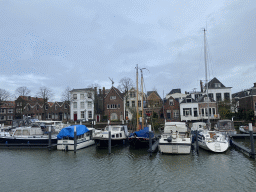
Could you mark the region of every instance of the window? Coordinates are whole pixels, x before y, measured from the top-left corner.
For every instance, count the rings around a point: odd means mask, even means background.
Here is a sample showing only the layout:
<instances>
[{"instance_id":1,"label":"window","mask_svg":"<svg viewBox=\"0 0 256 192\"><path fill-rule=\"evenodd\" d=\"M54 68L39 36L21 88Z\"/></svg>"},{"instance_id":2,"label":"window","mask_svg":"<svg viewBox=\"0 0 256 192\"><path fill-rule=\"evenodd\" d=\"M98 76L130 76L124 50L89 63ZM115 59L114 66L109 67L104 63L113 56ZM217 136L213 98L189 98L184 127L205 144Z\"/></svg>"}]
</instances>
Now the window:
<instances>
[{"instance_id":1,"label":"window","mask_svg":"<svg viewBox=\"0 0 256 192\"><path fill-rule=\"evenodd\" d=\"M141 107L141 101L142 100L138 101L138 107Z\"/></svg>"},{"instance_id":2,"label":"window","mask_svg":"<svg viewBox=\"0 0 256 192\"><path fill-rule=\"evenodd\" d=\"M5 113L5 109L0 109L0 113L3 114Z\"/></svg>"},{"instance_id":3,"label":"window","mask_svg":"<svg viewBox=\"0 0 256 192\"><path fill-rule=\"evenodd\" d=\"M174 103L173 99L170 99L169 101L169 105L172 106L174 105Z\"/></svg>"},{"instance_id":4,"label":"window","mask_svg":"<svg viewBox=\"0 0 256 192\"><path fill-rule=\"evenodd\" d=\"M187 98L187 103L191 103L191 98Z\"/></svg>"},{"instance_id":5,"label":"window","mask_svg":"<svg viewBox=\"0 0 256 192\"><path fill-rule=\"evenodd\" d=\"M183 108L183 116L190 116L191 114L191 108Z\"/></svg>"},{"instance_id":6,"label":"window","mask_svg":"<svg viewBox=\"0 0 256 192\"><path fill-rule=\"evenodd\" d=\"M80 108L83 109L85 108L84 102L80 102Z\"/></svg>"},{"instance_id":7,"label":"window","mask_svg":"<svg viewBox=\"0 0 256 192\"><path fill-rule=\"evenodd\" d=\"M131 98L135 97L135 92L130 92L130 96Z\"/></svg>"},{"instance_id":8,"label":"window","mask_svg":"<svg viewBox=\"0 0 256 192\"><path fill-rule=\"evenodd\" d=\"M66 103L64 107L66 110L68 107L68 105Z\"/></svg>"},{"instance_id":9,"label":"window","mask_svg":"<svg viewBox=\"0 0 256 192\"><path fill-rule=\"evenodd\" d=\"M110 107L109 103L108 105L107 103L107 109L111 108Z\"/></svg>"},{"instance_id":10,"label":"window","mask_svg":"<svg viewBox=\"0 0 256 192\"><path fill-rule=\"evenodd\" d=\"M216 93L216 101L221 101L222 100L221 97L221 93Z\"/></svg>"},{"instance_id":11,"label":"window","mask_svg":"<svg viewBox=\"0 0 256 192\"><path fill-rule=\"evenodd\" d=\"M202 107L201 112L202 116L204 116L204 109Z\"/></svg>"},{"instance_id":12,"label":"window","mask_svg":"<svg viewBox=\"0 0 256 192\"><path fill-rule=\"evenodd\" d=\"M55 110L57 110L57 105L55 105Z\"/></svg>"},{"instance_id":13,"label":"window","mask_svg":"<svg viewBox=\"0 0 256 192\"><path fill-rule=\"evenodd\" d=\"M212 110L213 109L209 108L209 116L213 115L212 114Z\"/></svg>"},{"instance_id":14,"label":"window","mask_svg":"<svg viewBox=\"0 0 256 192\"><path fill-rule=\"evenodd\" d=\"M7 120L13 120L13 116L9 116L8 115Z\"/></svg>"},{"instance_id":15,"label":"window","mask_svg":"<svg viewBox=\"0 0 256 192\"><path fill-rule=\"evenodd\" d=\"M73 104L73 108L76 109L77 109L77 102L74 102Z\"/></svg>"},{"instance_id":16,"label":"window","mask_svg":"<svg viewBox=\"0 0 256 192\"><path fill-rule=\"evenodd\" d=\"M174 114L174 118L179 118L179 110L174 110L173 112Z\"/></svg>"},{"instance_id":17,"label":"window","mask_svg":"<svg viewBox=\"0 0 256 192\"><path fill-rule=\"evenodd\" d=\"M84 94L80 94L80 100L84 100Z\"/></svg>"},{"instance_id":18,"label":"window","mask_svg":"<svg viewBox=\"0 0 256 192\"><path fill-rule=\"evenodd\" d=\"M92 116L92 111L88 111L88 118L90 118L91 120Z\"/></svg>"},{"instance_id":19,"label":"window","mask_svg":"<svg viewBox=\"0 0 256 192\"><path fill-rule=\"evenodd\" d=\"M90 92L87 93L88 98L92 98L92 93Z\"/></svg>"},{"instance_id":20,"label":"window","mask_svg":"<svg viewBox=\"0 0 256 192\"><path fill-rule=\"evenodd\" d=\"M39 105L37 105L36 108L37 112L39 109Z\"/></svg>"},{"instance_id":21,"label":"window","mask_svg":"<svg viewBox=\"0 0 256 192\"><path fill-rule=\"evenodd\" d=\"M30 111L31 108L29 104L27 107L27 111Z\"/></svg>"},{"instance_id":22,"label":"window","mask_svg":"<svg viewBox=\"0 0 256 192\"><path fill-rule=\"evenodd\" d=\"M213 93L209 93L208 95L210 99L211 97L213 100Z\"/></svg>"},{"instance_id":23,"label":"window","mask_svg":"<svg viewBox=\"0 0 256 192\"><path fill-rule=\"evenodd\" d=\"M230 93L224 93L224 99L228 101L230 100Z\"/></svg>"},{"instance_id":24,"label":"window","mask_svg":"<svg viewBox=\"0 0 256 192\"><path fill-rule=\"evenodd\" d=\"M167 119L171 119L171 110L167 110Z\"/></svg>"},{"instance_id":25,"label":"window","mask_svg":"<svg viewBox=\"0 0 256 192\"><path fill-rule=\"evenodd\" d=\"M13 113L13 109L8 109L8 113Z\"/></svg>"},{"instance_id":26,"label":"window","mask_svg":"<svg viewBox=\"0 0 256 192\"><path fill-rule=\"evenodd\" d=\"M215 115L216 113L215 112L215 108L212 108L212 114Z\"/></svg>"},{"instance_id":27,"label":"window","mask_svg":"<svg viewBox=\"0 0 256 192\"><path fill-rule=\"evenodd\" d=\"M84 113L84 111L81 111L81 119L84 119L85 118Z\"/></svg>"},{"instance_id":28,"label":"window","mask_svg":"<svg viewBox=\"0 0 256 192\"><path fill-rule=\"evenodd\" d=\"M132 101L132 107L135 107L135 101Z\"/></svg>"},{"instance_id":29,"label":"window","mask_svg":"<svg viewBox=\"0 0 256 192\"><path fill-rule=\"evenodd\" d=\"M48 105L45 105L45 110L48 110Z\"/></svg>"},{"instance_id":30,"label":"window","mask_svg":"<svg viewBox=\"0 0 256 192\"><path fill-rule=\"evenodd\" d=\"M197 117L198 115L197 108L192 109L194 110L194 117Z\"/></svg>"},{"instance_id":31,"label":"window","mask_svg":"<svg viewBox=\"0 0 256 192\"><path fill-rule=\"evenodd\" d=\"M73 99L77 99L77 94L73 94Z\"/></svg>"},{"instance_id":32,"label":"window","mask_svg":"<svg viewBox=\"0 0 256 192\"><path fill-rule=\"evenodd\" d=\"M127 101L126 104L127 107L129 107L129 103L131 102Z\"/></svg>"},{"instance_id":33,"label":"window","mask_svg":"<svg viewBox=\"0 0 256 192\"><path fill-rule=\"evenodd\" d=\"M88 109L91 109L92 107L92 102L90 101L88 101Z\"/></svg>"},{"instance_id":34,"label":"window","mask_svg":"<svg viewBox=\"0 0 256 192\"><path fill-rule=\"evenodd\" d=\"M0 116L1 121L2 120L6 120L6 117L4 116Z\"/></svg>"},{"instance_id":35,"label":"window","mask_svg":"<svg viewBox=\"0 0 256 192\"><path fill-rule=\"evenodd\" d=\"M215 88L221 87L221 84L220 83L216 83L214 84Z\"/></svg>"},{"instance_id":36,"label":"window","mask_svg":"<svg viewBox=\"0 0 256 192\"><path fill-rule=\"evenodd\" d=\"M110 96L110 100L115 100L116 98L116 96Z\"/></svg>"},{"instance_id":37,"label":"window","mask_svg":"<svg viewBox=\"0 0 256 192\"><path fill-rule=\"evenodd\" d=\"M120 109L120 104L118 104L118 109Z\"/></svg>"}]
</instances>

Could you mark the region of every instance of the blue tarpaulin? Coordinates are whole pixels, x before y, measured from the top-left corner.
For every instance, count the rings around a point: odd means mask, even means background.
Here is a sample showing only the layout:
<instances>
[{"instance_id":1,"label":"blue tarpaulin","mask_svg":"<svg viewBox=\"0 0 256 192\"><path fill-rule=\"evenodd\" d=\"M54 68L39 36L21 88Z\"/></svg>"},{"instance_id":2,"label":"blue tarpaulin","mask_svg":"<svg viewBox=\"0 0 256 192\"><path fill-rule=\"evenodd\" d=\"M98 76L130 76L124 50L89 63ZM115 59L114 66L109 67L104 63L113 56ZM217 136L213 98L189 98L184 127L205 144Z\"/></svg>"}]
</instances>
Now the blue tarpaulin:
<instances>
[{"instance_id":1,"label":"blue tarpaulin","mask_svg":"<svg viewBox=\"0 0 256 192\"><path fill-rule=\"evenodd\" d=\"M140 137L149 138L149 127L145 127L144 129L138 131L134 131L136 132L130 134L130 138L132 136L135 136L135 133L137 137ZM154 136L154 134L152 131L151 133L151 138L155 137Z\"/></svg>"},{"instance_id":2,"label":"blue tarpaulin","mask_svg":"<svg viewBox=\"0 0 256 192\"><path fill-rule=\"evenodd\" d=\"M74 127L76 126L76 128L77 136L82 135L87 132L89 131L87 127L84 125L72 125L73 126L69 126L62 129L57 136L57 139L62 139L63 137L67 137L74 138Z\"/></svg>"}]
</instances>

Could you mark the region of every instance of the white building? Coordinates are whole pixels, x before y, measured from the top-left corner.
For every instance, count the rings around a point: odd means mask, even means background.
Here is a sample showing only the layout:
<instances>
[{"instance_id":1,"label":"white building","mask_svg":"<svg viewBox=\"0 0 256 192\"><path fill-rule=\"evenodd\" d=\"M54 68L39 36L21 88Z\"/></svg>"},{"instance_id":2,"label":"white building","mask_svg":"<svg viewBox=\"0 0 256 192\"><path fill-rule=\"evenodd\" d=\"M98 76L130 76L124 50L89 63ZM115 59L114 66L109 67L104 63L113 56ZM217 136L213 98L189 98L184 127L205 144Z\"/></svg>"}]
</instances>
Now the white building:
<instances>
[{"instance_id":1,"label":"white building","mask_svg":"<svg viewBox=\"0 0 256 192\"><path fill-rule=\"evenodd\" d=\"M171 92L166 95L166 99L170 99L168 98L172 97L178 101L180 104L186 97L187 96L189 95L187 94L185 94L181 93L181 89L172 89Z\"/></svg>"},{"instance_id":2,"label":"white building","mask_svg":"<svg viewBox=\"0 0 256 192\"><path fill-rule=\"evenodd\" d=\"M83 120L87 121L94 118L94 101L95 95L94 89L90 88L86 88L84 89L74 89L71 91L70 91L72 99L70 105L70 114L71 120L75 121L79 120Z\"/></svg>"}]
</instances>

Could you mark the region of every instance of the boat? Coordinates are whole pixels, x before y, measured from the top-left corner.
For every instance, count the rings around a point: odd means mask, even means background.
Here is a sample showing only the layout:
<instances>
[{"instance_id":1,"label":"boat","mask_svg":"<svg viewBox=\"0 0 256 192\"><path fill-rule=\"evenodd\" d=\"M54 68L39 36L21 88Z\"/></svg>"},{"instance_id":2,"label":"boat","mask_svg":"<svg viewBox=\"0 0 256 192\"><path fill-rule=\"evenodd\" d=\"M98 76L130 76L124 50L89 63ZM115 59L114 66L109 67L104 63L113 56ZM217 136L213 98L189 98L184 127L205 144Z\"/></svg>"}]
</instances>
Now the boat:
<instances>
[{"instance_id":1,"label":"boat","mask_svg":"<svg viewBox=\"0 0 256 192\"><path fill-rule=\"evenodd\" d=\"M129 134L128 131L127 125L107 125L103 131L98 131L93 134L93 138L95 141L96 146L99 148L103 148L108 147L109 139L109 131L111 134L111 146L123 145L127 139Z\"/></svg>"},{"instance_id":2,"label":"boat","mask_svg":"<svg viewBox=\"0 0 256 192\"><path fill-rule=\"evenodd\" d=\"M243 126L239 126L239 129L240 133L249 134L250 133L249 130L249 126L247 126L241 125ZM253 134L255 134L256 132L256 127L254 126L252 126Z\"/></svg>"},{"instance_id":3,"label":"boat","mask_svg":"<svg viewBox=\"0 0 256 192\"><path fill-rule=\"evenodd\" d=\"M209 116L208 116L208 120L205 129L199 131L198 136L198 143L199 147L204 148L202 149L208 150L212 152L218 152L216 153L225 152L229 147L229 140L227 136L215 130L214 131L210 131L210 123ZM208 94L207 72L207 67L206 58L205 58L206 84L206 90L207 98L209 97ZM205 29L204 31L204 44L206 40L206 38ZM208 113L209 115L209 102L207 102L208 106L207 107ZM205 56L206 54L206 46L204 50L205 52ZM208 98L207 101L209 101Z\"/></svg>"},{"instance_id":4,"label":"boat","mask_svg":"<svg viewBox=\"0 0 256 192\"><path fill-rule=\"evenodd\" d=\"M215 124L214 128L217 132L218 131L223 134L226 135L236 134L237 132L234 127L234 125L233 121L229 120L230 119L226 119L224 120L220 120L216 123L218 124Z\"/></svg>"},{"instance_id":5,"label":"boat","mask_svg":"<svg viewBox=\"0 0 256 192\"><path fill-rule=\"evenodd\" d=\"M196 131L201 131L205 129L206 127L206 123L204 122L194 122L193 124L192 122L191 133L191 137L192 143L194 143L196 139Z\"/></svg>"},{"instance_id":6,"label":"boat","mask_svg":"<svg viewBox=\"0 0 256 192\"><path fill-rule=\"evenodd\" d=\"M132 133L130 133L128 140L130 146L137 149L140 148L148 148L149 146L149 138L150 136L152 140L152 144L153 144L157 141L157 137L154 134L149 128L150 127L145 127L145 128L138 131L136 131Z\"/></svg>"},{"instance_id":7,"label":"boat","mask_svg":"<svg viewBox=\"0 0 256 192\"><path fill-rule=\"evenodd\" d=\"M190 154L191 148L191 139L188 132L188 129L185 122L165 122L164 128L164 132L163 133L159 139L158 149L161 153L178 154Z\"/></svg>"},{"instance_id":8,"label":"boat","mask_svg":"<svg viewBox=\"0 0 256 192\"><path fill-rule=\"evenodd\" d=\"M57 136L57 150L72 151L74 150L74 146L75 142L74 137L74 130L76 126L76 140L76 150L81 149L95 144L95 142L92 138L93 134L95 130L94 128L88 128L84 125L71 125L73 126L69 126L62 129Z\"/></svg>"},{"instance_id":9,"label":"boat","mask_svg":"<svg viewBox=\"0 0 256 192\"><path fill-rule=\"evenodd\" d=\"M229 141L228 137L219 132L214 131L210 131L206 129L205 130L201 130L198 134L198 141L199 147L200 147L206 150L219 153L224 152L229 148Z\"/></svg>"}]
</instances>

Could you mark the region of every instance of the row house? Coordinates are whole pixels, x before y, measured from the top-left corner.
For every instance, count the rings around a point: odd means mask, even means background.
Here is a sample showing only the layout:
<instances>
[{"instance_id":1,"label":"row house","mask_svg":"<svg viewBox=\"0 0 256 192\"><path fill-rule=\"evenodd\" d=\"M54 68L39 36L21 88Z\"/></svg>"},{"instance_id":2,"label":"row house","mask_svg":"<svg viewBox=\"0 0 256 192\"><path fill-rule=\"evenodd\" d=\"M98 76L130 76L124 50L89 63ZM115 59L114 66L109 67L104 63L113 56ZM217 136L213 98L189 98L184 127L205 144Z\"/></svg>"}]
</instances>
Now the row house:
<instances>
[{"instance_id":1,"label":"row house","mask_svg":"<svg viewBox=\"0 0 256 192\"><path fill-rule=\"evenodd\" d=\"M137 100L136 96L137 94L137 90L134 88L132 88L125 94L124 99L124 109L125 119L128 120L130 119L131 120L133 116L133 114L136 115L137 111ZM146 97L144 93L140 92L138 92L138 105L139 117L142 117L142 106L144 111L144 109L146 101ZM144 117L145 115L145 110L143 115ZM143 104L142 102L143 100Z\"/></svg>"},{"instance_id":2,"label":"row house","mask_svg":"<svg viewBox=\"0 0 256 192\"><path fill-rule=\"evenodd\" d=\"M207 120L209 116L209 119L219 119L219 115L217 111L217 102L214 101L213 98L207 97L207 95L203 95L201 96L196 100L189 95L180 103L180 113L181 121L190 121ZM208 111L208 105L209 107L209 114Z\"/></svg>"},{"instance_id":3,"label":"row house","mask_svg":"<svg viewBox=\"0 0 256 192\"><path fill-rule=\"evenodd\" d=\"M50 102L44 103L44 99L42 98L33 97L27 96L19 96L15 102L15 111L16 111L15 115L16 119L20 119L24 116L30 116L34 118L36 118L40 120L57 120L55 121L69 120L69 102Z\"/></svg>"},{"instance_id":4,"label":"row house","mask_svg":"<svg viewBox=\"0 0 256 192\"><path fill-rule=\"evenodd\" d=\"M148 91L147 93L147 97L145 111L147 115L147 116L151 116L155 113L157 114L158 118L160 118L162 113L163 102L161 98L157 92L158 91Z\"/></svg>"},{"instance_id":5,"label":"row house","mask_svg":"<svg viewBox=\"0 0 256 192\"><path fill-rule=\"evenodd\" d=\"M12 120L14 119L15 102L13 101L3 101L1 106L0 107L0 124L8 124L8 125L12 124Z\"/></svg>"},{"instance_id":6,"label":"row house","mask_svg":"<svg viewBox=\"0 0 256 192\"><path fill-rule=\"evenodd\" d=\"M74 89L70 91L71 95L71 101L70 108L71 120L75 121L79 120L86 121L94 119L94 111L95 93L95 89L91 88L85 88L83 89Z\"/></svg>"},{"instance_id":7,"label":"row house","mask_svg":"<svg viewBox=\"0 0 256 192\"><path fill-rule=\"evenodd\" d=\"M171 95L170 97L167 98L169 99L164 99L163 106L163 116L165 120L166 118L166 121L180 121L180 105L178 100L173 98Z\"/></svg>"},{"instance_id":8,"label":"row house","mask_svg":"<svg viewBox=\"0 0 256 192\"><path fill-rule=\"evenodd\" d=\"M107 116L109 120L114 121L112 120L120 121L124 120L124 95L118 89L113 86L112 86L110 90L108 92L104 97L104 116Z\"/></svg>"},{"instance_id":9,"label":"row house","mask_svg":"<svg viewBox=\"0 0 256 192\"><path fill-rule=\"evenodd\" d=\"M238 109L247 110L253 110L254 112L254 116L256 116L256 84L255 82L253 87L236 93L232 94L232 97L235 103L234 110L234 111L238 112Z\"/></svg>"},{"instance_id":10,"label":"row house","mask_svg":"<svg viewBox=\"0 0 256 192\"><path fill-rule=\"evenodd\" d=\"M198 100L202 95L206 94L207 84L208 86L208 96L213 99L213 100L218 102L225 101L231 101L232 97L231 92L231 88L233 87L227 87L222 84L215 76L214 78L203 86L203 83L204 82L200 81L200 87L201 91L199 92L195 92L191 93L192 98L196 100Z\"/></svg>"}]
</instances>

